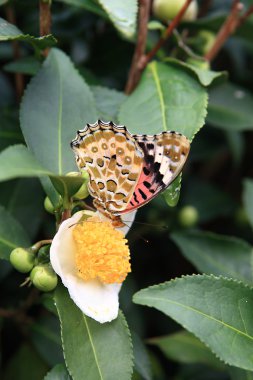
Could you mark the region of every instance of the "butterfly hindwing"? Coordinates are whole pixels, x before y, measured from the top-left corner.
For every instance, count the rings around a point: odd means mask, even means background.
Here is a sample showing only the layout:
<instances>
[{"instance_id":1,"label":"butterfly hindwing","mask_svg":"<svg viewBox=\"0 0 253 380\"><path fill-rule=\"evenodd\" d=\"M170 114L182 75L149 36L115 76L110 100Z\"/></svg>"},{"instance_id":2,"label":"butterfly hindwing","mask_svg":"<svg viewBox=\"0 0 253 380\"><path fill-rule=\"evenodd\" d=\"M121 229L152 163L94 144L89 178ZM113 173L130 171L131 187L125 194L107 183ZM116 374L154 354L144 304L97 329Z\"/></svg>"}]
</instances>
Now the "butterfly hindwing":
<instances>
[{"instance_id":1,"label":"butterfly hindwing","mask_svg":"<svg viewBox=\"0 0 253 380\"><path fill-rule=\"evenodd\" d=\"M111 122L107 123L98 120L95 124L87 124L85 128L77 133L76 139L72 141L71 145L75 152L76 156L76 161L79 168L87 170L90 176L89 187L90 194L95 198L95 203L97 207L102 208L109 213L117 214L123 211L127 206L131 198L137 183L141 174L144 154L136 141L124 126L118 126Z\"/></svg>"},{"instance_id":2,"label":"butterfly hindwing","mask_svg":"<svg viewBox=\"0 0 253 380\"><path fill-rule=\"evenodd\" d=\"M169 186L180 173L185 163L189 152L190 146L189 140L184 136L178 133L168 131L153 136L145 135L133 135L133 136L144 153L144 161L142 171L132 197L127 207L122 213L126 213L140 207L148 202L158 194Z\"/></svg>"}]
</instances>

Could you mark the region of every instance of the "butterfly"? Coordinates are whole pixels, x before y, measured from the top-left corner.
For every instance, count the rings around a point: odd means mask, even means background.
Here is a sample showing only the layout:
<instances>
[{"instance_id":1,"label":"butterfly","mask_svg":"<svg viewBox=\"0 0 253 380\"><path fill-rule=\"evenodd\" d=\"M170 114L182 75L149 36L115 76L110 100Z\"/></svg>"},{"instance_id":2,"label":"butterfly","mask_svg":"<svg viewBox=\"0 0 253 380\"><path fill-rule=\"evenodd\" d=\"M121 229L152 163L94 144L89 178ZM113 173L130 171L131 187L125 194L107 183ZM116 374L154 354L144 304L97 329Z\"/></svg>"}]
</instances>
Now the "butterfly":
<instances>
[{"instance_id":1,"label":"butterfly","mask_svg":"<svg viewBox=\"0 0 253 380\"><path fill-rule=\"evenodd\" d=\"M99 120L93 124L87 124L84 129L78 131L75 139L71 141L71 146L74 151L77 165L80 170L86 170L90 177L88 187L90 194L94 197L93 203L98 210L111 219L114 226L119 227L124 225L120 217L121 215L132 211L144 205L168 187L180 173L186 161L190 147L190 142L184 135L171 131L164 132L154 135L132 135L125 126L117 125L112 122L104 122Z\"/></svg>"}]
</instances>

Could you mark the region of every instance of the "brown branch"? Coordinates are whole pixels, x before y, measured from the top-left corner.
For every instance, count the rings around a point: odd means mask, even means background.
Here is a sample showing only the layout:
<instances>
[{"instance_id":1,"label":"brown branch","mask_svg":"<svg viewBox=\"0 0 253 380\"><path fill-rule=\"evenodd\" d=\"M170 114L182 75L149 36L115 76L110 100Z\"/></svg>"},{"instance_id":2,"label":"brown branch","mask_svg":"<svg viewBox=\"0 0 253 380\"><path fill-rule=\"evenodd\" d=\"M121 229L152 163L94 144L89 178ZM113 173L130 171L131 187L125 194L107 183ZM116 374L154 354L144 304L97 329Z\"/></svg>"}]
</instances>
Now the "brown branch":
<instances>
[{"instance_id":1,"label":"brown branch","mask_svg":"<svg viewBox=\"0 0 253 380\"><path fill-rule=\"evenodd\" d=\"M39 4L40 16L39 14L40 28L40 36L44 36L50 34L51 32L51 25L52 21L51 14L51 0L40 0ZM44 55L47 56L49 52L49 48L48 48L44 50Z\"/></svg>"},{"instance_id":2,"label":"brown branch","mask_svg":"<svg viewBox=\"0 0 253 380\"><path fill-rule=\"evenodd\" d=\"M17 102L19 103L22 97L24 90L24 77L22 73L15 73L15 82L16 94ZM16 18L14 10L11 6L7 6L6 9L6 17L8 22L15 25L16 23ZM21 56L20 46L17 40L12 42L13 55L15 60L18 60Z\"/></svg>"},{"instance_id":3,"label":"brown branch","mask_svg":"<svg viewBox=\"0 0 253 380\"><path fill-rule=\"evenodd\" d=\"M172 33L175 28L177 27L185 13L187 9L192 1L193 0L186 0L183 6L175 17L168 26L168 27L164 34L157 43L151 51L147 54L145 58L145 62L143 62L144 68L147 64L155 55L158 51L164 44L165 42Z\"/></svg>"},{"instance_id":4,"label":"brown branch","mask_svg":"<svg viewBox=\"0 0 253 380\"><path fill-rule=\"evenodd\" d=\"M241 16L239 20L238 27L240 27L247 19L252 13L253 15L253 5L251 6L250 6L248 10Z\"/></svg>"},{"instance_id":5,"label":"brown branch","mask_svg":"<svg viewBox=\"0 0 253 380\"><path fill-rule=\"evenodd\" d=\"M147 26L149 18L151 0L139 0L139 5L138 32L137 41L129 73L128 79L125 90L126 94L130 94L136 86L140 79L141 74L142 70L139 63L144 56L146 44L147 34Z\"/></svg>"},{"instance_id":6,"label":"brown branch","mask_svg":"<svg viewBox=\"0 0 253 380\"><path fill-rule=\"evenodd\" d=\"M221 27L218 33L215 41L213 45L209 51L205 54L205 59L209 61L211 61L216 57L218 53L229 37L236 30L240 23L240 12L243 8L243 4L238 0L234 0L232 5L231 10L227 18Z\"/></svg>"}]
</instances>

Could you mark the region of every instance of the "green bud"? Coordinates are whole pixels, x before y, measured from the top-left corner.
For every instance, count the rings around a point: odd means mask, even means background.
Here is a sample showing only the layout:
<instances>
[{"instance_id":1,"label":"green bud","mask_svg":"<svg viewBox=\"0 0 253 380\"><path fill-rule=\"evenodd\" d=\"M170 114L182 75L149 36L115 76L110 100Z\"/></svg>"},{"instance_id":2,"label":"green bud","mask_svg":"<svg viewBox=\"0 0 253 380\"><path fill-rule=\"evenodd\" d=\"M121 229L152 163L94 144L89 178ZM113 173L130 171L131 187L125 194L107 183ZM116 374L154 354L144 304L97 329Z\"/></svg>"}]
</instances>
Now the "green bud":
<instances>
[{"instance_id":1,"label":"green bud","mask_svg":"<svg viewBox=\"0 0 253 380\"><path fill-rule=\"evenodd\" d=\"M30 279L35 287L40 290L46 292L52 291L57 285L58 279L56 274L53 270L49 265L38 265L33 268L33 269L30 275Z\"/></svg>"},{"instance_id":2,"label":"green bud","mask_svg":"<svg viewBox=\"0 0 253 380\"><path fill-rule=\"evenodd\" d=\"M178 216L178 220L182 227L192 227L196 225L198 221L199 217L199 216L198 212L196 208L192 206L184 206L179 212Z\"/></svg>"},{"instance_id":3,"label":"green bud","mask_svg":"<svg viewBox=\"0 0 253 380\"><path fill-rule=\"evenodd\" d=\"M38 257L37 263L38 262L40 264L45 264L49 263L50 259L50 255L49 253L50 249L50 245L44 245L39 249L37 257Z\"/></svg>"},{"instance_id":4,"label":"green bud","mask_svg":"<svg viewBox=\"0 0 253 380\"><path fill-rule=\"evenodd\" d=\"M14 268L20 272L23 273L27 273L31 271L34 265L35 260L35 256L33 252L30 248L26 248L18 247L11 252L10 257L10 261Z\"/></svg>"},{"instance_id":5,"label":"green bud","mask_svg":"<svg viewBox=\"0 0 253 380\"><path fill-rule=\"evenodd\" d=\"M87 188L87 183L84 183L80 188L76 194L74 194L74 199L84 199L88 197L89 195L88 186Z\"/></svg>"},{"instance_id":6,"label":"green bud","mask_svg":"<svg viewBox=\"0 0 253 380\"><path fill-rule=\"evenodd\" d=\"M54 214L54 210L55 210L53 205L50 199L48 198L50 197L46 197L44 201L44 207L46 211L52 214Z\"/></svg>"},{"instance_id":7,"label":"green bud","mask_svg":"<svg viewBox=\"0 0 253 380\"><path fill-rule=\"evenodd\" d=\"M154 0L153 3L153 12L156 17L160 20L166 22L167 22L175 17L179 12L185 3L185 0ZM198 8L197 1L193 0L190 4L185 13L182 19L182 20L189 21L195 20L197 18Z\"/></svg>"}]
</instances>

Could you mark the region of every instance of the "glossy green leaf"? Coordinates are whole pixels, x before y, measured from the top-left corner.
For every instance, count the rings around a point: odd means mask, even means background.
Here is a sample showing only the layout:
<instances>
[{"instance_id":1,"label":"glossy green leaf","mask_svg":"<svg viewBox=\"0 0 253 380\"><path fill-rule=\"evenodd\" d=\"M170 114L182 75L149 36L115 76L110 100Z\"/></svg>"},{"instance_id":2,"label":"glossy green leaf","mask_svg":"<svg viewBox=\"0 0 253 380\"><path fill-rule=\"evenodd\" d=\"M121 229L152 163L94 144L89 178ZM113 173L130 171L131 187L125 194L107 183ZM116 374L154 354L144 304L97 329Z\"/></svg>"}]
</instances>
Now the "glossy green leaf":
<instances>
[{"instance_id":1,"label":"glossy green leaf","mask_svg":"<svg viewBox=\"0 0 253 380\"><path fill-rule=\"evenodd\" d=\"M253 371L252 349L253 339L253 327L252 323L253 313L253 290L247 286L234 280L224 278L205 275L195 275L176 279L169 282L144 289L134 295L134 302L140 304L156 308L172 318L195 335L213 351L220 359L229 364L241 368Z\"/></svg>"},{"instance_id":2,"label":"glossy green leaf","mask_svg":"<svg viewBox=\"0 0 253 380\"><path fill-rule=\"evenodd\" d=\"M37 73L41 66L41 64L38 60L33 57L25 57L11 62L7 64L3 67L5 71L15 73L21 73L29 75L34 75Z\"/></svg>"},{"instance_id":3,"label":"glossy green leaf","mask_svg":"<svg viewBox=\"0 0 253 380\"><path fill-rule=\"evenodd\" d=\"M59 286L56 291L55 300L61 323L62 335L62 340L66 364L69 371L74 380L109 380L113 379L130 380L132 372L132 350L129 331L126 322L121 311L117 319L109 323L101 324L86 316L75 305L70 298L68 292L63 286Z\"/></svg>"},{"instance_id":4,"label":"glossy green leaf","mask_svg":"<svg viewBox=\"0 0 253 380\"><path fill-rule=\"evenodd\" d=\"M244 207L248 217L250 223L253 229L253 180L251 179L245 179L243 183L243 199Z\"/></svg>"},{"instance_id":5,"label":"glossy green leaf","mask_svg":"<svg viewBox=\"0 0 253 380\"><path fill-rule=\"evenodd\" d=\"M44 362L33 348L28 344L23 344L15 353L9 362L5 371L3 378L3 380L39 380L43 379L48 369L48 368Z\"/></svg>"},{"instance_id":6,"label":"glossy green leaf","mask_svg":"<svg viewBox=\"0 0 253 380\"><path fill-rule=\"evenodd\" d=\"M179 200L180 194L181 184L182 178L182 174L180 174L173 182L163 193L164 198L167 204L171 207L175 207L177 204Z\"/></svg>"},{"instance_id":7,"label":"glossy green leaf","mask_svg":"<svg viewBox=\"0 0 253 380\"><path fill-rule=\"evenodd\" d=\"M253 95L247 90L231 83L226 83L211 89L209 93L209 104L208 109L207 122L212 125L232 131L240 131L253 129Z\"/></svg>"},{"instance_id":8,"label":"glossy green leaf","mask_svg":"<svg viewBox=\"0 0 253 380\"><path fill-rule=\"evenodd\" d=\"M96 103L98 109L99 119L102 119L104 121L112 121L116 123L118 122L118 115L120 107L124 100L126 99L126 95L122 92L121 92L104 87L98 86L91 87Z\"/></svg>"},{"instance_id":9,"label":"glossy green leaf","mask_svg":"<svg viewBox=\"0 0 253 380\"><path fill-rule=\"evenodd\" d=\"M37 48L41 49L45 49L46 47L50 47L55 45L57 41L56 40L52 35L49 35L41 37L37 37L37 38L28 34L25 34L14 25L1 18L0 19L0 41L13 41L11 40L23 41L29 43Z\"/></svg>"},{"instance_id":10,"label":"glossy green leaf","mask_svg":"<svg viewBox=\"0 0 253 380\"><path fill-rule=\"evenodd\" d=\"M21 145L14 145L7 148L0 154L0 181L5 181L13 178L22 177L33 177L50 176L52 182L56 190L64 197L68 198L75 194L79 189L83 182L82 177L76 177L58 176L46 169L41 166L33 155L25 146Z\"/></svg>"},{"instance_id":11,"label":"glossy green leaf","mask_svg":"<svg viewBox=\"0 0 253 380\"><path fill-rule=\"evenodd\" d=\"M0 258L8 260L10 254L13 249L20 246L23 247L27 247L31 245L30 239L20 223L15 219L13 217L4 207L0 205Z\"/></svg>"},{"instance_id":12,"label":"glossy green leaf","mask_svg":"<svg viewBox=\"0 0 253 380\"><path fill-rule=\"evenodd\" d=\"M156 62L152 62L146 69L138 86L134 92L129 96L123 104L120 111L119 118L120 123L128 126L132 133L155 134L163 131L172 130L179 132L185 135L191 140L203 125L206 113L207 101L207 94L205 89L200 85L198 81L187 73L184 69Z\"/></svg>"},{"instance_id":13,"label":"glossy green leaf","mask_svg":"<svg viewBox=\"0 0 253 380\"><path fill-rule=\"evenodd\" d=\"M218 275L222 275L234 278L252 285L252 273L253 273L251 265L253 257L253 247L243 240L242 239L220 235L208 232L195 231L172 232L171 238L179 247L184 256L201 272Z\"/></svg>"},{"instance_id":14,"label":"glossy green leaf","mask_svg":"<svg viewBox=\"0 0 253 380\"><path fill-rule=\"evenodd\" d=\"M136 25L138 5L137 0L117 1L119 0L98 0L98 2L106 12L109 18L112 22L118 31L127 37L133 37L135 33L136 29Z\"/></svg>"},{"instance_id":15,"label":"glossy green leaf","mask_svg":"<svg viewBox=\"0 0 253 380\"><path fill-rule=\"evenodd\" d=\"M134 365L136 372L138 372L144 380L150 380L152 379L151 366L147 350L144 344L140 338L137 334L133 332L132 335L133 345L134 361Z\"/></svg>"},{"instance_id":16,"label":"glossy green leaf","mask_svg":"<svg viewBox=\"0 0 253 380\"><path fill-rule=\"evenodd\" d=\"M49 175L53 173L47 170L40 165L36 160L32 153L23 145L14 145L7 148L0 153L0 181L3 181L19 177L28 177Z\"/></svg>"},{"instance_id":17,"label":"glossy green leaf","mask_svg":"<svg viewBox=\"0 0 253 380\"><path fill-rule=\"evenodd\" d=\"M79 7L94 13L102 17L107 18L107 16L106 14L97 3L92 0L57 0L57 1L65 3L71 5Z\"/></svg>"},{"instance_id":18,"label":"glossy green leaf","mask_svg":"<svg viewBox=\"0 0 253 380\"><path fill-rule=\"evenodd\" d=\"M63 175L70 171L76 170L76 166L73 153L70 147L70 142L75 137L77 129L81 129L89 122L94 123L97 118L97 113L94 100L91 92L89 88L77 72L69 59L64 53L57 49L52 49L38 74L32 79L26 91L22 102L20 115L21 123L21 127L28 146L40 162L44 166L55 174Z\"/></svg>"},{"instance_id":19,"label":"glossy green leaf","mask_svg":"<svg viewBox=\"0 0 253 380\"><path fill-rule=\"evenodd\" d=\"M215 357L215 356L202 342L189 332L185 331L180 331L173 334L165 336L149 339L148 343L159 347L167 358L175 361L181 363L187 364L200 363L208 365L208 366L220 369L225 367L223 363Z\"/></svg>"},{"instance_id":20,"label":"glossy green leaf","mask_svg":"<svg viewBox=\"0 0 253 380\"><path fill-rule=\"evenodd\" d=\"M172 58L166 58L166 62L167 62L177 67L181 67L188 71L189 72L194 74L203 86L208 86L218 79L224 79L228 76L226 72L218 72L199 68L194 65Z\"/></svg>"},{"instance_id":21,"label":"glossy green leaf","mask_svg":"<svg viewBox=\"0 0 253 380\"><path fill-rule=\"evenodd\" d=\"M57 364L57 365L53 367L50 371L44 378L44 380L72 380L64 364Z\"/></svg>"}]
</instances>

